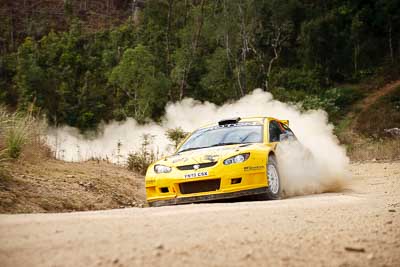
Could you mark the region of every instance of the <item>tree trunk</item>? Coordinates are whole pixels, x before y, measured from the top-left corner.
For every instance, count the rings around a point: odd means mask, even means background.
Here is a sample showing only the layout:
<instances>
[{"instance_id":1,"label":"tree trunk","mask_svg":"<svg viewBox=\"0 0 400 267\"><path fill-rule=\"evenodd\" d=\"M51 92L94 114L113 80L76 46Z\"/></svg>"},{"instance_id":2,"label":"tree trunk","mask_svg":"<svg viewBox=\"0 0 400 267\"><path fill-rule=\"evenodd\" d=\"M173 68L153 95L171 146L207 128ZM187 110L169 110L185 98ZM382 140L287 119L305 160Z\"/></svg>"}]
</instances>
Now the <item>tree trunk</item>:
<instances>
[{"instance_id":1,"label":"tree trunk","mask_svg":"<svg viewBox=\"0 0 400 267\"><path fill-rule=\"evenodd\" d=\"M247 90L246 64L247 60L248 43L248 39L246 27L245 16L241 5L242 1L238 4L238 6L240 17L240 35L242 40L242 44L241 63L239 61L239 67L238 69L239 75L238 79L241 96L243 96L246 94Z\"/></svg>"},{"instance_id":2,"label":"tree trunk","mask_svg":"<svg viewBox=\"0 0 400 267\"><path fill-rule=\"evenodd\" d=\"M166 41L167 59L167 72L169 75L170 71L171 56L170 45L170 37L171 23L172 9L174 0L169 0L168 3L168 9L167 22L166 37Z\"/></svg>"},{"instance_id":3,"label":"tree trunk","mask_svg":"<svg viewBox=\"0 0 400 267\"><path fill-rule=\"evenodd\" d=\"M194 38L192 42L192 54L189 58L188 63L186 67L184 67L183 75L180 86L179 100L183 100L184 94L186 87L188 74L189 74L193 60L194 55L195 56L198 45L199 38L201 33L204 20L204 8L205 0L202 0L200 4L201 6L201 11L200 15L197 29L195 33Z\"/></svg>"},{"instance_id":4,"label":"tree trunk","mask_svg":"<svg viewBox=\"0 0 400 267\"><path fill-rule=\"evenodd\" d=\"M224 25L224 39L225 51L229 69L232 74L235 75L235 72L233 66L232 57L232 53L230 47L230 42L229 29L228 24L229 26L228 16L229 12L227 10L226 4L226 0L223 0L223 5ZM240 86L236 86L236 82L235 85L234 93L239 96L239 95L242 96L241 90ZM237 83L240 84L240 82Z\"/></svg>"},{"instance_id":5,"label":"tree trunk","mask_svg":"<svg viewBox=\"0 0 400 267\"><path fill-rule=\"evenodd\" d=\"M393 45L392 40L392 23L393 22L389 21L389 45L390 57L392 64L394 61Z\"/></svg>"},{"instance_id":6,"label":"tree trunk","mask_svg":"<svg viewBox=\"0 0 400 267\"><path fill-rule=\"evenodd\" d=\"M171 25L171 21L173 2L175 0L169 0L168 3L168 15L167 20L166 39L166 43L167 61L167 74L170 75L171 69L171 60L170 41L170 35ZM168 90L168 96L171 101L172 99L172 90L171 86Z\"/></svg>"},{"instance_id":7,"label":"tree trunk","mask_svg":"<svg viewBox=\"0 0 400 267\"><path fill-rule=\"evenodd\" d=\"M357 42L355 45L354 50L354 70L356 74L358 71L358 61L359 57L360 49L358 41Z\"/></svg>"},{"instance_id":8,"label":"tree trunk","mask_svg":"<svg viewBox=\"0 0 400 267\"><path fill-rule=\"evenodd\" d=\"M269 62L268 68L267 71L267 77L265 85L266 85L266 90L269 90L270 77L272 69L273 64L279 57L281 49L281 32L280 28L278 28L278 32L276 37L272 44L273 52L274 52L274 56Z\"/></svg>"},{"instance_id":9,"label":"tree trunk","mask_svg":"<svg viewBox=\"0 0 400 267\"><path fill-rule=\"evenodd\" d=\"M14 29L15 29L14 22L15 24L14 17L14 10L12 7L11 12L11 21L10 26L11 24L10 35L11 51L14 51L15 50L15 46ZM10 49L10 47L6 47L6 49Z\"/></svg>"}]
</instances>

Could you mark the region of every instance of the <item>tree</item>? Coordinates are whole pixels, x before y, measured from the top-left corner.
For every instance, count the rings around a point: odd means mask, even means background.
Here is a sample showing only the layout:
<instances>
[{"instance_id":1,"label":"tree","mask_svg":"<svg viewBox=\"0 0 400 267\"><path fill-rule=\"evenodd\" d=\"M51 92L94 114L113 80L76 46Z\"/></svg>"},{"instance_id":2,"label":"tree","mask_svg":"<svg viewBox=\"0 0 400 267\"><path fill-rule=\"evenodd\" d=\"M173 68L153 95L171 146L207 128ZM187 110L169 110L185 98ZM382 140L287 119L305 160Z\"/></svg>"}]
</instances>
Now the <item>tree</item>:
<instances>
[{"instance_id":1,"label":"tree","mask_svg":"<svg viewBox=\"0 0 400 267\"><path fill-rule=\"evenodd\" d=\"M225 52L225 49L221 48L217 48L211 56L206 60L206 64L207 72L202 78L200 83L204 91L204 99L212 99L217 104L221 104L227 101L236 97L235 93L232 89L234 86L234 82L235 80L229 66Z\"/></svg>"},{"instance_id":2,"label":"tree","mask_svg":"<svg viewBox=\"0 0 400 267\"><path fill-rule=\"evenodd\" d=\"M309 21L303 24L301 36L302 51L306 68L315 69L322 73L325 78L325 84L330 85L333 80L340 81L350 76L353 68L349 61L352 57L352 48L349 36L351 35L349 27L342 29L340 26L341 20L345 19L343 14L339 14L334 11Z\"/></svg>"},{"instance_id":3,"label":"tree","mask_svg":"<svg viewBox=\"0 0 400 267\"><path fill-rule=\"evenodd\" d=\"M266 72L265 87L268 91L273 66L280 57L283 49L291 46L290 40L293 38L294 30L294 17L299 8L299 3L295 0L273 0L265 3L264 9L267 14L263 19L264 30L260 37L264 42L266 48L265 58L267 62Z\"/></svg>"},{"instance_id":4,"label":"tree","mask_svg":"<svg viewBox=\"0 0 400 267\"><path fill-rule=\"evenodd\" d=\"M27 110L28 106L32 104L37 107L46 107L45 112L49 113L54 110L50 107L51 103L49 96L54 96L54 92L46 85L46 73L40 64L38 46L31 38L27 38L23 44L18 48L18 55L16 81L20 98L20 108L23 110Z\"/></svg>"},{"instance_id":5,"label":"tree","mask_svg":"<svg viewBox=\"0 0 400 267\"><path fill-rule=\"evenodd\" d=\"M172 128L167 130L165 136L172 142L173 142L175 149L179 146L179 145L189 134L189 133L184 131L182 128L178 127L176 128Z\"/></svg>"},{"instance_id":6,"label":"tree","mask_svg":"<svg viewBox=\"0 0 400 267\"><path fill-rule=\"evenodd\" d=\"M185 25L185 27L181 33L181 37L183 42L183 46L179 49L177 51L175 55L176 67L174 68L172 76L173 76L178 86L179 90L179 94L178 99L182 100L185 95L188 85L187 81L194 61L197 54L198 49L203 26L205 17L205 0L201 0L199 5L194 7L193 13L195 14L190 24Z\"/></svg>"},{"instance_id":7,"label":"tree","mask_svg":"<svg viewBox=\"0 0 400 267\"><path fill-rule=\"evenodd\" d=\"M398 11L400 7L400 1L396 0L378 0L376 4L378 11L378 16L384 26L385 31L387 40L387 47L389 51L389 58L392 64L394 63L395 57L395 42L397 41L398 48L400 53L400 43L399 41L400 31L398 30L400 25L400 16Z\"/></svg>"},{"instance_id":8,"label":"tree","mask_svg":"<svg viewBox=\"0 0 400 267\"><path fill-rule=\"evenodd\" d=\"M109 78L110 83L115 87L118 92L122 92L122 95L118 93L121 97L119 100L123 103L123 111L126 117L132 117L142 122L151 115L153 106L158 102L164 103L158 91L165 89L166 85L165 77L159 73L156 73L156 69L154 65L154 59L152 55L144 45L137 45L134 49L128 48L124 53L120 62L112 71ZM161 81L165 83L160 83Z\"/></svg>"}]
</instances>

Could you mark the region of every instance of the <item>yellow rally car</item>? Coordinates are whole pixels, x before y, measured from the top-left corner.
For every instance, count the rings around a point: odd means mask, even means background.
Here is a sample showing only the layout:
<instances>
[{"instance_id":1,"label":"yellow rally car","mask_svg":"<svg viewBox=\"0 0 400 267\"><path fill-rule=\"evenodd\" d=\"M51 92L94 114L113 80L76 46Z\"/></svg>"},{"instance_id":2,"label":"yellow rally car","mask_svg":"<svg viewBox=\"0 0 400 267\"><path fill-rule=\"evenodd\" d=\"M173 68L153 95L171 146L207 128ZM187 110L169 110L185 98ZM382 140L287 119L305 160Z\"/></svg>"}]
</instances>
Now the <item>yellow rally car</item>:
<instances>
[{"instance_id":1,"label":"yellow rally car","mask_svg":"<svg viewBox=\"0 0 400 267\"><path fill-rule=\"evenodd\" d=\"M278 142L283 140L296 138L288 126L288 120L279 120L268 117L252 117L250 118L239 118L223 120L217 123L200 128L187 137L178 148L175 154L164 158L149 166L146 175L145 181L147 200L150 206L157 206L198 202L253 195L258 195L270 199L279 199L282 192L275 154L275 149Z\"/></svg>"}]
</instances>

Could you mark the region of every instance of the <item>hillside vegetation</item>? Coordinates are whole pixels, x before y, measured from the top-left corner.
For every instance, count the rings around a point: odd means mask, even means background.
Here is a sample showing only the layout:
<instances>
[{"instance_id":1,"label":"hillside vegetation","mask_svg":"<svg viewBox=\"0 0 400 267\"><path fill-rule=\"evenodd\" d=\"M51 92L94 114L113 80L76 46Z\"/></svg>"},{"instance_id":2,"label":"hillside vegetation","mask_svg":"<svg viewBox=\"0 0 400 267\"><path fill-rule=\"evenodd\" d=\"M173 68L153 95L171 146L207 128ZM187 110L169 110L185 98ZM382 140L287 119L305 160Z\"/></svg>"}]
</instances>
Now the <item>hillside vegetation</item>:
<instances>
[{"instance_id":1,"label":"hillside vegetation","mask_svg":"<svg viewBox=\"0 0 400 267\"><path fill-rule=\"evenodd\" d=\"M372 93L368 94L363 98L355 103L337 125L336 131L341 142L346 145L348 154L353 161L373 159L387 160L400 159L400 101L400 80L388 84Z\"/></svg>"},{"instance_id":2,"label":"hillside vegetation","mask_svg":"<svg viewBox=\"0 0 400 267\"><path fill-rule=\"evenodd\" d=\"M44 114L50 124L76 126L82 130L95 129L101 121L120 120L132 117L142 123L147 117L157 121L162 115L167 101L179 101L186 96L219 104L240 98L255 88L271 91L276 98L302 104L304 109L321 108L327 110L332 121L339 123L354 103L389 81L399 77L400 33L399 0L362 1L276 0L208 1L204 0L181 1L173 0L131 1L33 1L4 1L0 7L2 16L0 71L0 102L11 108L26 111L31 107L33 112Z\"/></svg>"}]
</instances>

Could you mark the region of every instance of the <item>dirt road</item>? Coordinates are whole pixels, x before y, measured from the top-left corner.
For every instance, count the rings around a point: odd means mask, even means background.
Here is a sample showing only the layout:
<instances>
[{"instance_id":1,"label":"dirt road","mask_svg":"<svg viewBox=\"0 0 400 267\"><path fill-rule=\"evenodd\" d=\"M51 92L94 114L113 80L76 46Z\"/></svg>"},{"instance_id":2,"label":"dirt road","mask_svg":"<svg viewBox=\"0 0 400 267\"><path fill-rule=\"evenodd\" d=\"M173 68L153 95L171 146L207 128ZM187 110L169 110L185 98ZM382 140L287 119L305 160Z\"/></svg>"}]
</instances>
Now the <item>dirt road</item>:
<instances>
[{"instance_id":1,"label":"dirt road","mask_svg":"<svg viewBox=\"0 0 400 267\"><path fill-rule=\"evenodd\" d=\"M276 201L202 204L153 208L133 208L116 210L57 214L0 215L0 266L7 266L268 266L400 266L400 162L395 163L381 163L353 164L351 168L354 178L348 190L341 193L327 194L299 197Z\"/></svg>"},{"instance_id":2,"label":"dirt road","mask_svg":"<svg viewBox=\"0 0 400 267\"><path fill-rule=\"evenodd\" d=\"M8 164L7 177L0 177L0 213L40 213L47 212L52 213L78 211L101 210L136 206L141 206L145 199L144 184L144 178L123 167L103 161L94 160L85 162L67 162L51 159L47 159L37 162L30 162L18 161Z\"/></svg>"}]
</instances>

